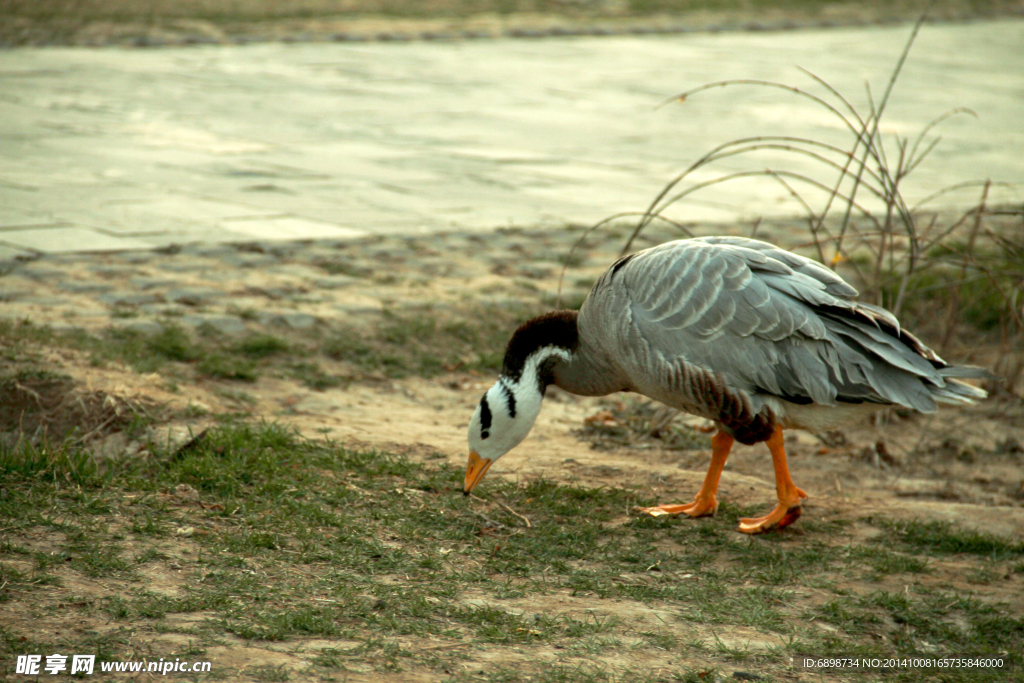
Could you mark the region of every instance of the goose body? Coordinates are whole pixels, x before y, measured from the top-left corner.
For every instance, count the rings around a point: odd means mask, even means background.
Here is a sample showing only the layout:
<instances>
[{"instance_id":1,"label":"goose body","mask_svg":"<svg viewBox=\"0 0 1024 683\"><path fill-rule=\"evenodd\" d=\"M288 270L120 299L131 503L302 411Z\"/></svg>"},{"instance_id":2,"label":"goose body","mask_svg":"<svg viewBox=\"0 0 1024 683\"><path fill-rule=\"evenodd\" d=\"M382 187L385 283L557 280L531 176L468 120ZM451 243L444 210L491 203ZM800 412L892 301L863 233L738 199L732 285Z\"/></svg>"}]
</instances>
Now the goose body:
<instances>
[{"instance_id":1,"label":"goose body","mask_svg":"<svg viewBox=\"0 0 1024 683\"><path fill-rule=\"evenodd\" d=\"M481 399L469 427L470 462L463 491L472 491L492 463L525 439L539 411L545 388L551 383L578 395L597 396L629 390L715 422L710 472L692 504L649 507L648 514L714 514L718 479L733 442L767 442L775 467L779 505L765 517L741 521L740 531L757 533L789 524L800 515L800 499L807 496L791 482L782 441L782 429L800 428L818 431L842 424L887 406L901 406L926 413L935 412L937 403L970 403L987 395L956 378L987 376L982 369L949 365L900 325L890 312L855 300L856 290L823 265L761 241L735 237L709 237L674 241L621 258L598 279L579 311L555 311L527 321L511 336L499 380Z\"/></svg>"}]
</instances>

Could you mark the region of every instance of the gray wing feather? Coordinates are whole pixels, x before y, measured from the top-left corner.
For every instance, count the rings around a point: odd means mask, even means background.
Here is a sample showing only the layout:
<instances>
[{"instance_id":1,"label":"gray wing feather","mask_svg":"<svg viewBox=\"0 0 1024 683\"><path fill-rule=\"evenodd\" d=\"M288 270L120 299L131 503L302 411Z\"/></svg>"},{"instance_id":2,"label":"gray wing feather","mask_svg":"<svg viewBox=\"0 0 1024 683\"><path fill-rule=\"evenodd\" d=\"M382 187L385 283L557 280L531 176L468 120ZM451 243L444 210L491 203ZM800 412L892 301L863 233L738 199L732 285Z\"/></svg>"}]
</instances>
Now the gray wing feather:
<instances>
[{"instance_id":1,"label":"gray wing feather","mask_svg":"<svg viewBox=\"0 0 1024 683\"><path fill-rule=\"evenodd\" d=\"M936 372L933 365L919 355L912 353L907 353L907 347L897 339L876 328L856 320L843 320L841 325L837 324L833 326L840 337L853 342L879 356L888 363L910 373L925 377L930 377Z\"/></svg>"},{"instance_id":2,"label":"gray wing feather","mask_svg":"<svg viewBox=\"0 0 1024 683\"><path fill-rule=\"evenodd\" d=\"M725 245L757 252L763 255L767 259L783 264L791 270L816 280L825 286L825 291L834 296L848 298L856 297L858 292L835 273L821 264L811 260L762 241L739 237L719 236L712 236L693 240L713 245ZM779 269L774 272L785 272Z\"/></svg>"},{"instance_id":3,"label":"gray wing feather","mask_svg":"<svg viewBox=\"0 0 1024 683\"><path fill-rule=\"evenodd\" d=\"M920 342L900 330L896 320L888 311L854 301L857 292L832 271L808 259L755 240L733 237L715 237L677 241L636 254L617 273L597 284L621 293L625 314L642 344L642 365L668 368L681 361L723 376L735 387L751 394L765 393L796 401L832 405L841 400L900 404L926 412L935 410L935 400L963 400L963 389L943 391L948 373L939 372L944 363Z\"/></svg>"}]
</instances>

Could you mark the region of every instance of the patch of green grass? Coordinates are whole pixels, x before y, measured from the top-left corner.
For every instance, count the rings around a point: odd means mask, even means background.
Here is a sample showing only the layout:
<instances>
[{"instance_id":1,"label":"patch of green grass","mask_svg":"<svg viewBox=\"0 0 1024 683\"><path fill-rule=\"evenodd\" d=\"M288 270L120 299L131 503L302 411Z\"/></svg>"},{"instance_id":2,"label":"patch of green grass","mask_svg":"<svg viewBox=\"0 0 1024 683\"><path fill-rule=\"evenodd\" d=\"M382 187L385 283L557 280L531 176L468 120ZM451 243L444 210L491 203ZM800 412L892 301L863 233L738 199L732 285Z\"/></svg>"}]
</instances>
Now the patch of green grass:
<instances>
[{"instance_id":1,"label":"patch of green grass","mask_svg":"<svg viewBox=\"0 0 1024 683\"><path fill-rule=\"evenodd\" d=\"M10 453L0 514L12 539L0 546L0 583L6 582L6 606L47 599L59 586L40 591L33 582L59 572L123 587L98 597L75 598L66 618L95 618L119 625L110 637L85 636L69 628L68 644L129 658L126 634L144 627L209 643L229 634L252 642L302 643L304 639L335 640L340 644L308 655L312 670L326 678L347 670L440 672L456 681L479 648L495 649L531 663L540 651L559 653L550 665L512 669L486 664L476 680L660 680L661 674L602 664L609 653L707 657L736 666L776 667L791 652L867 648L893 654L926 642L954 649L1021 649L1024 639L1020 617L988 602L914 586L914 577L929 563L905 543L891 549L852 545L835 529L751 538L735 533L735 518L750 512L723 503L722 516L705 520L661 520L627 515L634 506L652 503L639 491L614 487L592 488L533 478L514 483L492 476L470 499L461 495L462 469L433 458L422 462L387 453L304 439L283 426L226 420L187 452L165 453L115 476L82 469L75 451ZM831 644L808 633L793 602L808 585L821 592L819 575L858 577L866 564L881 576L897 575L910 591L832 592L832 599L810 614L839 628ZM780 652L760 654L736 647L698 647L690 634L710 629L747 629L780 639ZM172 594L151 591L144 576L173 564L184 580ZM666 620L641 627L616 612L624 605L651 608ZM20 536L53 533L54 552L27 551ZM554 605L564 599L598 606L591 613L535 606L539 597ZM165 494L184 482L199 491L199 503L185 504ZM202 615L181 627L174 615ZM594 661L593 668L574 668L578 657ZM173 531L192 528L186 540Z\"/></svg>"},{"instance_id":2,"label":"patch of green grass","mask_svg":"<svg viewBox=\"0 0 1024 683\"><path fill-rule=\"evenodd\" d=\"M755 577L761 582L770 585L780 585L791 584L802 576L828 570L836 563L839 553L838 549L819 541L804 539L796 543L786 543L770 538L766 543L754 542L735 545L735 551L745 574Z\"/></svg>"},{"instance_id":3,"label":"patch of green grass","mask_svg":"<svg viewBox=\"0 0 1024 683\"><path fill-rule=\"evenodd\" d=\"M258 610L242 618L230 619L221 622L224 630L247 639L281 641L297 635L310 635L324 637L334 637L342 635L344 630L337 620L337 609L332 607L304 605L297 605L286 609Z\"/></svg>"},{"instance_id":4,"label":"patch of green grass","mask_svg":"<svg viewBox=\"0 0 1024 683\"><path fill-rule=\"evenodd\" d=\"M158 537L165 537L168 533L166 523L156 515L152 514L147 511L144 511L139 514L134 515L131 524L130 529L134 534Z\"/></svg>"},{"instance_id":5,"label":"patch of green grass","mask_svg":"<svg viewBox=\"0 0 1024 683\"><path fill-rule=\"evenodd\" d=\"M850 562L869 567L871 571L870 577L876 580L891 574L916 573L923 573L928 571L928 559L904 553L898 553L879 546L851 546L847 550Z\"/></svg>"},{"instance_id":6,"label":"patch of green grass","mask_svg":"<svg viewBox=\"0 0 1024 683\"><path fill-rule=\"evenodd\" d=\"M292 345L280 338L269 334L254 334L233 344L231 348L234 351L255 359L261 359L280 354L287 353L292 350Z\"/></svg>"},{"instance_id":7,"label":"patch of green grass","mask_svg":"<svg viewBox=\"0 0 1024 683\"><path fill-rule=\"evenodd\" d=\"M899 654L918 654L925 653L941 656L972 654L991 655L1008 652L1010 668L1016 668L1023 660L1021 646L1024 641L1024 619L1001 608L970 597L918 587L898 592L876 591L865 595L840 597L816 609L816 617L841 627L845 633L856 635L873 634L878 642L894 647ZM959 676L945 680L1009 680L1005 671L958 672ZM914 672L900 672L899 680L913 680ZM877 655L881 651L877 648L872 652ZM823 643L825 653L829 644Z\"/></svg>"},{"instance_id":8,"label":"patch of green grass","mask_svg":"<svg viewBox=\"0 0 1024 683\"><path fill-rule=\"evenodd\" d=\"M3 342L0 346L0 351L6 359L13 360L19 351L23 351L26 344L45 344L51 341L55 335L49 326L34 324L31 320L27 319L17 321L4 318L0 320L0 338Z\"/></svg>"},{"instance_id":9,"label":"patch of green grass","mask_svg":"<svg viewBox=\"0 0 1024 683\"><path fill-rule=\"evenodd\" d=\"M196 369L201 373L214 378L254 382L258 376L255 363L248 359L220 352L214 352L203 357L196 365Z\"/></svg>"},{"instance_id":10,"label":"patch of green grass","mask_svg":"<svg viewBox=\"0 0 1024 683\"><path fill-rule=\"evenodd\" d=\"M289 370L290 376L300 381L306 386L317 391L322 391L344 385L345 381L342 377L325 372L318 363L312 362L298 362L290 365Z\"/></svg>"},{"instance_id":11,"label":"patch of green grass","mask_svg":"<svg viewBox=\"0 0 1024 683\"><path fill-rule=\"evenodd\" d=\"M194 360L200 355L200 351L187 333L180 327L173 325L164 325L161 331L150 336L145 336L134 334L125 334L123 339L142 339L145 349L155 355L173 361L188 362Z\"/></svg>"},{"instance_id":12,"label":"patch of green grass","mask_svg":"<svg viewBox=\"0 0 1024 683\"><path fill-rule=\"evenodd\" d=\"M341 257L330 259L321 259L313 264L322 269L329 274L334 275L341 275L358 278L367 278L373 275L372 269L367 268L355 265L349 260Z\"/></svg>"},{"instance_id":13,"label":"patch of green grass","mask_svg":"<svg viewBox=\"0 0 1024 683\"><path fill-rule=\"evenodd\" d=\"M92 458L80 449L70 448L60 445L56 446L46 445L35 446L27 442L17 446L0 445L0 476L6 477L23 478L32 477L56 483L61 482L79 485L95 483L99 479L98 470ZM11 506L10 512L14 512L16 494L0 499L0 510Z\"/></svg>"},{"instance_id":14,"label":"patch of green grass","mask_svg":"<svg viewBox=\"0 0 1024 683\"><path fill-rule=\"evenodd\" d=\"M856 600L845 597L840 597L827 602L816 610L817 616L823 620L840 627L847 633L853 635L860 635L868 633L881 622L878 616L864 609L858 605Z\"/></svg>"},{"instance_id":15,"label":"patch of green grass","mask_svg":"<svg viewBox=\"0 0 1024 683\"><path fill-rule=\"evenodd\" d=\"M81 330L62 331L58 333L45 326L37 326L28 322L14 323L3 320L0 324L0 337L13 348L23 348L25 344L53 345L74 348L90 353L96 365L111 361L124 362L140 372L151 372L160 368L168 361L191 362L200 357L202 351L182 328L171 324L164 324L159 332L151 333L125 328L111 328L101 335L93 335Z\"/></svg>"},{"instance_id":16,"label":"patch of green grass","mask_svg":"<svg viewBox=\"0 0 1024 683\"><path fill-rule=\"evenodd\" d=\"M291 680L291 675L286 665L282 664L277 666L273 666L251 667L246 670L246 674L258 681L265 681L269 683L282 682Z\"/></svg>"},{"instance_id":17,"label":"patch of green grass","mask_svg":"<svg viewBox=\"0 0 1024 683\"><path fill-rule=\"evenodd\" d=\"M9 655L28 654L38 654L44 652L58 652L59 648L54 647L52 643L36 639L38 634L32 633L25 635L16 631L8 625L0 624L0 650Z\"/></svg>"},{"instance_id":18,"label":"patch of green grass","mask_svg":"<svg viewBox=\"0 0 1024 683\"><path fill-rule=\"evenodd\" d=\"M320 339L318 332L287 339L261 332L237 340L215 332L193 334L166 320L157 333L116 327L95 335L79 330L59 333L27 323L4 322L0 327L0 339L11 346L7 355L25 354L30 346L39 344L74 348L88 353L96 367L119 361L141 373L160 372L168 376L173 385L189 377L189 369L208 378L251 383L264 374L292 377L319 391L342 385L344 376L358 379L361 374L383 375L394 379L414 375L433 377L448 371L459 370L492 373L500 369L506 343L519 324L542 311L539 305L490 307L468 304L464 310L435 310L430 307L399 311L385 311L379 321L362 327L340 325ZM308 357L317 350L328 358L352 367L339 377Z\"/></svg>"},{"instance_id":19,"label":"patch of green grass","mask_svg":"<svg viewBox=\"0 0 1024 683\"><path fill-rule=\"evenodd\" d=\"M70 565L85 576L92 577L114 577L133 570L133 564L122 556L122 548L118 545L106 545L102 547L72 543L67 546L70 553Z\"/></svg>"},{"instance_id":20,"label":"patch of green grass","mask_svg":"<svg viewBox=\"0 0 1024 683\"><path fill-rule=\"evenodd\" d=\"M90 353L92 365L101 366L110 362L122 362L141 373L169 371L169 364L184 364L194 367L197 372L215 378L251 382L257 378L261 363L268 363L278 356L303 354L302 350L272 335L254 335L234 343L215 333L193 335L179 326L165 321L158 332L148 333L143 331L123 328L111 328L97 335L78 330L57 333L27 324L4 324L0 329L0 339L7 338L16 346L30 343L73 348ZM176 374L170 365L170 374Z\"/></svg>"},{"instance_id":21,"label":"patch of green grass","mask_svg":"<svg viewBox=\"0 0 1024 683\"><path fill-rule=\"evenodd\" d=\"M680 639L670 631L663 630L655 632L643 632L639 634L652 645L657 648L669 651L674 650L679 646Z\"/></svg>"},{"instance_id":22,"label":"patch of green grass","mask_svg":"<svg viewBox=\"0 0 1024 683\"><path fill-rule=\"evenodd\" d=\"M994 559L1005 559L1024 555L1024 542L1003 538L974 530L955 527L949 522L912 520L908 521L870 518L870 522L879 526L886 530L886 540L914 548L941 554L963 553L984 556Z\"/></svg>"},{"instance_id":23,"label":"patch of green grass","mask_svg":"<svg viewBox=\"0 0 1024 683\"><path fill-rule=\"evenodd\" d=\"M167 321L154 333L116 327L96 336L82 331L54 333L50 329L25 323L4 322L0 328L0 338L11 345L10 354L22 353L32 344L72 347L89 353L95 366L121 361L139 372L161 372L173 377L181 375L181 363L208 377L251 383L266 372L296 378L311 388L323 390L342 385L342 378L323 369L316 361L306 360L315 347L327 358L350 365L355 371L397 378L413 375L432 377L453 369L492 373L499 370L508 339L519 323L541 312L540 307L518 306L486 308L468 305L464 311L436 311L430 308L385 312L379 322L362 327L338 326L323 339L312 337L287 340L271 334L252 334L237 341L216 333L194 335Z\"/></svg>"},{"instance_id":24,"label":"patch of green grass","mask_svg":"<svg viewBox=\"0 0 1024 683\"><path fill-rule=\"evenodd\" d=\"M121 621L128 619L133 614L128 601L119 596L109 597L101 610L105 612L109 615L112 620Z\"/></svg>"},{"instance_id":25,"label":"patch of green grass","mask_svg":"<svg viewBox=\"0 0 1024 683\"><path fill-rule=\"evenodd\" d=\"M462 370L493 372L499 371L507 342L518 325L530 317L539 313L540 308L514 307L488 308L471 307L456 316L429 308L401 311L385 311L380 322L368 327L340 327L327 337L320 346L323 354L331 359L348 363L358 370L398 378L414 375L432 377L447 371Z\"/></svg>"}]
</instances>

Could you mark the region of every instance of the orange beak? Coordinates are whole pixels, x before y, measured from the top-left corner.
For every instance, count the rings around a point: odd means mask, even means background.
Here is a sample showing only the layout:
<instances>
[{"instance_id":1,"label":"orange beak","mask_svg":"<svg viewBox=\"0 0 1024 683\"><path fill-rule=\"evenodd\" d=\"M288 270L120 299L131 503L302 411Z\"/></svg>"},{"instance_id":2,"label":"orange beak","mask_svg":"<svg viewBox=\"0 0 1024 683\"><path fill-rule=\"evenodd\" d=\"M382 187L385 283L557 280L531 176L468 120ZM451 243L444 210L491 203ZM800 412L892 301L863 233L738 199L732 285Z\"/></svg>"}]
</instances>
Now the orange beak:
<instances>
[{"instance_id":1,"label":"orange beak","mask_svg":"<svg viewBox=\"0 0 1024 683\"><path fill-rule=\"evenodd\" d=\"M471 451L469 455L468 464L464 482L464 495L469 495L473 489L482 479L493 462L487 458L481 458L475 451Z\"/></svg>"}]
</instances>

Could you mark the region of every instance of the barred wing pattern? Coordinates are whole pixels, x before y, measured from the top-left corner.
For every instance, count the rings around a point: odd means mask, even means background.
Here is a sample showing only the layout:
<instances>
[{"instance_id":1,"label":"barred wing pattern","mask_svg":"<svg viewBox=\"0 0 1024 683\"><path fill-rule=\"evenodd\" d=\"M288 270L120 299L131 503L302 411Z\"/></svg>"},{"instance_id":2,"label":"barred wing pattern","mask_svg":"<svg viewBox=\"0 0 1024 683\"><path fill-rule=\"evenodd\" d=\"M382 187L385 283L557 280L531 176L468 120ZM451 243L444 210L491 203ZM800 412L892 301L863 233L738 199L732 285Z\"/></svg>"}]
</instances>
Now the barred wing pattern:
<instances>
[{"instance_id":1,"label":"barred wing pattern","mask_svg":"<svg viewBox=\"0 0 1024 683\"><path fill-rule=\"evenodd\" d=\"M675 373L681 364L725 378L731 390L743 392L756 413L769 395L800 404L874 403L899 405L933 413L937 402L962 403L985 396L982 391L948 378L978 375L969 368L949 366L901 326L886 310L853 300L857 291L824 266L761 241L734 237L715 237L675 241L621 259L594 288L613 320L602 321L619 331L619 344L636 357L631 366L661 375Z\"/></svg>"}]
</instances>

